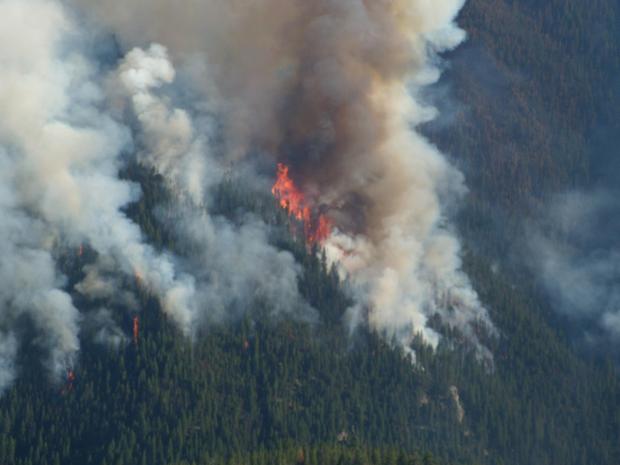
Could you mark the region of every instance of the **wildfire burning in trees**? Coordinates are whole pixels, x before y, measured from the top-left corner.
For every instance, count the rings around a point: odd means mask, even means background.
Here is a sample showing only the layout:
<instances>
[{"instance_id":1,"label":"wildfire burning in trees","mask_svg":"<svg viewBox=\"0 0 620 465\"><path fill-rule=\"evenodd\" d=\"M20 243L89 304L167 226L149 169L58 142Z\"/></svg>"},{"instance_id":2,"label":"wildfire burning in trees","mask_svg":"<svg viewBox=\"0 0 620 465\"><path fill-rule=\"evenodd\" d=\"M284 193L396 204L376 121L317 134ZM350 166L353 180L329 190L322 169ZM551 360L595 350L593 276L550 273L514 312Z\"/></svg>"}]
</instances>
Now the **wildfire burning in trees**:
<instances>
[{"instance_id":1,"label":"wildfire burning in trees","mask_svg":"<svg viewBox=\"0 0 620 465\"><path fill-rule=\"evenodd\" d=\"M297 187L289 174L289 167L284 164L279 163L277 167L277 178L275 183L272 188L272 193L279 202L281 208L287 211L290 216L303 223L304 236L307 244L311 245L324 242L330 236L332 229L332 223L323 213L317 212L312 207L306 197Z\"/></svg>"},{"instance_id":2,"label":"wildfire burning in trees","mask_svg":"<svg viewBox=\"0 0 620 465\"><path fill-rule=\"evenodd\" d=\"M76 378L75 372L71 369L67 370L67 375L64 387L62 388L61 392L62 396L67 394L73 390L73 384Z\"/></svg>"},{"instance_id":3,"label":"wildfire burning in trees","mask_svg":"<svg viewBox=\"0 0 620 465\"><path fill-rule=\"evenodd\" d=\"M292 232L311 249L321 244L327 260L348 278L352 304L345 319L353 325L366 324L408 348L417 333L434 346L441 338L430 323L438 313L449 327L459 329L479 346L474 326L480 321L491 322L462 268L460 243L449 223L450 200L458 200L466 191L461 174L416 129L436 112L415 99L424 86L439 78L436 53L456 47L466 36L454 23L463 1L447 0L334 1L242 0L125 1L120 9L116 0L1 0L0 27L3 37L28 37L28 48L0 47L0 100L9 118L0 119L0 233L2 285L0 299L8 306L0 316L0 393L18 376L21 320L32 321L49 369L59 382L78 358L82 327L116 346L124 331L116 326L115 309L153 298L186 336L194 335L196 326L250 311L257 296L276 313L295 311L306 317L309 304L298 284L303 267L292 254L270 239L271 226L258 215L213 216L207 207L216 199L229 165L239 166L240 181L248 184L250 196L261 185L262 173L254 169L281 159L272 193L289 218ZM146 207L161 199L136 185L150 179L123 175L128 155L144 170L156 174L170 195L156 232L126 210L144 195ZM89 33L76 18L82 18L122 55L113 70L107 54L92 53L90 41L72 40ZM76 255L70 277L65 275L59 245ZM186 248L172 247L173 241L149 241L160 228ZM254 28L257 15L270 20ZM270 273L256 266L256 262L268 263ZM447 304L436 296L453 295Z\"/></svg>"}]
</instances>

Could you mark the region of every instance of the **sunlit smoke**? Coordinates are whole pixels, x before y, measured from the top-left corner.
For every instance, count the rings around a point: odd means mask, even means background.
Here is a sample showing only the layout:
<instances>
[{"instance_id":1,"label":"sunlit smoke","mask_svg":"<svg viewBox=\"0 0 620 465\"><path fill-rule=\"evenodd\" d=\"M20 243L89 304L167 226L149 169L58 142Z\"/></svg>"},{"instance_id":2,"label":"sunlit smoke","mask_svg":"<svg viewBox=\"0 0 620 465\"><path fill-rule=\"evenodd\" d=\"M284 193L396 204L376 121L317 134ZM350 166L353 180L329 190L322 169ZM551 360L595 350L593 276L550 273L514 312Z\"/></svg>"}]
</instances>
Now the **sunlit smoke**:
<instances>
[{"instance_id":1,"label":"sunlit smoke","mask_svg":"<svg viewBox=\"0 0 620 465\"><path fill-rule=\"evenodd\" d=\"M112 346L131 343L131 331L114 323L115 311L136 311L136 290L157 297L163 310L184 334L195 337L201 326L240 317L259 300L273 313L313 321L317 313L301 298L297 282L303 270L291 253L277 249L270 240L273 230L266 221L246 212L233 221L209 212L211 193L232 166L268 194L270 181L265 179L265 166L275 169L272 193L294 221L301 223L306 244L323 246L328 257L341 271L356 302L346 314L352 328L366 324L408 349L416 333L435 346L442 336L433 318L461 332L485 358L491 356L480 342L478 327L492 328L487 313L461 267L461 246L446 212L466 191L462 176L443 155L414 130L437 112L419 103L419 90L438 79L437 53L457 46L465 35L453 22L463 2L459 0L319 0L308 2L285 0L179 0L129 0L120 5L112 0L0 0L0 102L5 113L0 123L0 240L2 289L0 295L0 389L15 378L15 357L19 349L17 322L27 318L38 335L33 342L47 353L47 365L59 383L75 367L82 331ZM177 243L176 252L155 250L125 211L141 197L140 187L119 175L129 160L161 176L171 197L165 213L153 212ZM90 30L114 35L123 53L116 63L99 63L83 48ZM84 277L71 289L57 262L59 250L69 250ZM93 303L95 308L83 313L74 302L73 293ZM86 28L79 29L73 15L78 13ZM139 340L134 319L134 342Z\"/></svg>"},{"instance_id":2,"label":"sunlit smoke","mask_svg":"<svg viewBox=\"0 0 620 465\"><path fill-rule=\"evenodd\" d=\"M79 332L83 317L75 306L66 286L67 280L59 271L55 256L59 247L68 247L79 252L85 243L100 256L115 273L130 275L137 269L143 275L145 284L161 301L165 311L174 317L184 331L189 331L190 319L188 315L189 299L176 299L182 288L184 294L192 294L192 280L187 276L177 276L170 258L155 252L144 240L139 227L128 219L122 209L139 197L139 187L118 178L122 163L121 153L130 143L128 130L104 112L104 96L96 68L76 45L80 35L68 12L55 0L2 0L0 4L0 38L5 45L0 48L0 101L6 113L0 124L0 208L3 219L0 230L3 257L0 273L3 279L1 321L3 328L11 328L25 317L30 320L38 335L32 342L48 353L50 370L58 380L73 367L79 346ZM87 295L90 289L104 290L106 283L95 284L102 271L96 267L104 263L102 259L90 265L89 284L77 287Z\"/></svg>"}]
</instances>

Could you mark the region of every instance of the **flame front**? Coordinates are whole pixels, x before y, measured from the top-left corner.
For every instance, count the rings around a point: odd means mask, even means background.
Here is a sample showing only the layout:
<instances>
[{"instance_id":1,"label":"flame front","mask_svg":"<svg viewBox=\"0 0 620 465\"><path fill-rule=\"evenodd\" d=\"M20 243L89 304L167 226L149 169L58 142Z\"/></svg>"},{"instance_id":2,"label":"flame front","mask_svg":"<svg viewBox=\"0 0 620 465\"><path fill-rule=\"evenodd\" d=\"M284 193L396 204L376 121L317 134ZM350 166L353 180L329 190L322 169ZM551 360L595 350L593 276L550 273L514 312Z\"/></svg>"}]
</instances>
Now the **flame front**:
<instances>
[{"instance_id":1,"label":"flame front","mask_svg":"<svg viewBox=\"0 0 620 465\"><path fill-rule=\"evenodd\" d=\"M299 221L303 222L304 234L305 239L308 245L324 242L331 234L332 226L331 221L323 213L314 214L304 195L295 185L289 174L289 167L284 164L279 163L277 167L277 178L275 183L272 188L272 193L278 201L282 209L286 210L288 214Z\"/></svg>"},{"instance_id":2,"label":"flame front","mask_svg":"<svg viewBox=\"0 0 620 465\"><path fill-rule=\"evenodd\" d=\"M277 169L277 179L272 189L272 193L279 201L281 207L288 211L289 215L293 216L301 222L310 216L310 211L309 207L305 206L304 196L297 188L289 175L289 167L279 162Z\"/></svg>"}]
</instances>

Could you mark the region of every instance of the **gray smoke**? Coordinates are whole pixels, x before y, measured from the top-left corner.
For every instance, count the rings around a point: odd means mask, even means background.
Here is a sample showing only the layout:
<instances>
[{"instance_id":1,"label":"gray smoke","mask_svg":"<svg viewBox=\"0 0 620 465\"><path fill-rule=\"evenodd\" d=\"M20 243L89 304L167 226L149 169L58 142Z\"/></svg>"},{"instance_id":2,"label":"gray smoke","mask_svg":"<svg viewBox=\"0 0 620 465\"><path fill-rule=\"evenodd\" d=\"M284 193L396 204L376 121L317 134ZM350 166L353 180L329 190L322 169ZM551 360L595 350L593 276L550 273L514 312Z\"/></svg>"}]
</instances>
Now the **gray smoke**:
<instances>
[{"instance_id":1,"label":"gray smoke","mask_svg":"<svg viewBox=\"0 0 620 465\"><path fill-rule=\"evenodd\" d=\"M302 269L289 252L281 251L269 244L269 230L261 220L252 216L245 218L241 225L234 225L223 218L212 218L207 215L186 210L179 213L177 224L177 234L186 241L186 245L193 251L185 264L188 269L194 270L194 276L199 284L198 299L202 309L197 317L200 325L216 322L233 321L241 316L256 303L262 304L272 316L287 315L294 318L312 322L317 318L316 313L299 295L297 282Z\"/></svg>"},{"instance_id":2,"label":"gray smoke","mask_svg":"<svg viewBox=\"0 0 620 465\"><path fill-rule=\"evenodd\" d=\"M556 311L565 316L578 327L586 342L595 346L603 344L615 350L620 346L620 212L618 206L618 191L600 190L592 192L573 192L556 196L548 209L547 214L536 226L531 226L528 238L534 270L541 279Z\"/></svg>"},{"instance_id":3,"label":"gray smoke","mask_svg":"<svg viewBox=\"0 0 620 465\"><path fill-rule=\"evenodd\" d=\"M15 336L11 333L2 332L0 335L0 392L3 392L13 381L15 377L15 366L14 362L17 352L17 341Z\"/></svg>"},{"instance_id":4,"label":"gray smoke","mask_svg":"<svg viewBox=\"0 0 620 465\"><path fill-rule=\"evenodd\" d=\"M30 319L40 334L35 342L49 354L51 372L57 377L73 366L79 346L80 314L65 289L66 280L58 271L54 254L59 245L76 250L84 243L113 263L116 273L139 274L145 286L161 297L163 308L174 317L184 331L188 332L191 324L190 304L193 282L189 276L176 276L171 259L158 254L144 242L139 228L126 217L121 209L139 196L139 187L119 179L118 173L122 163L120 153L130 142L128 131L104 112L104 97L95 69L73 44L79 39L79 32L59 2L40 0L2 0L0 4L0 64L0 100L6 116L0 122L0 162L2 169L0 188L0 207L3 219L0 229L3 258L0 271L3 281L0 324L9 335L16 322L25 316ZM4 353L11 353L12 344L6 342Z\"/></svg>"},{"instance_id":5,"label":"gray smoke","mask_svg":"<svg viewBox=\"0 0 620 465\"><path fill-rule=\"evenodd\" d=\"M253 172L249 155L262 154L275 167L276 160L289 163L295 181L316 206L324 209L336 228L324 247L348 278L358 302L347 314L352 323L363 321L408 348L416 333L435 345L441 336L428 323L435 316L462 333L488 358L475 329L482 322L492 331L492 323L461 267L459 241L446 216L447 205L464 195L463 176L413 128L433 118L437 112L418 103L420 89L437 80L436 53L457 46L465 35L453 22L463 0L424 1L420 0L318 0L310 3L285 0L128 0L0 0L0 102L5 113L0 125L0 247L2 254L0 304L0 389L14 379L19 324L26 317L38 331L36 343L49 354L49 369L58 377L76 363L80 331L114 347L127 342L112 316L119 311L138 311L135 295L125 288L128 279L159 298L163 309L186 335L193 336L202 325L237 317L258 301L272 312L312 320L315 312L300 297L296 284L301 270L291 254L270 245L271 228L252 214L232 221L209 213L210 194L231 166L237 173ZM145 167L160 174L175 198L164 216L184 257L154 250L123 210L141 196L139 186L118 177L129 151ZM125 54L115 70L104 73L82 48L89 30L115 33ZM97 257L83 266L84 279L71 290L57 263L59 250L78 250L83 245ZM74 291L97 303L98 309L82 315L71 299ZM196 96L186 109L174 97L178 79Z\"/></svg>"},{"instance_id":6,"label":"gray smoke","mask_svg":"<svg viewBox=\"0 0 620 465\"><path fill-rule=\"evenodd\" d=\"M165 48L157 43L144 50L136 47L128 53L118 68L117 81L121 90L129 100L132 109L140 125L141 146L138 161L162 175L168 186L175 194L175 205L165 220L188 256L181 265L191 272L197 287L195 320L201 327L208 323L234 320L246 312L256 301L265 304L273 315L286 314L308 320L316 318L314 312L302 299L298 292L297 283L301 270L290 253L278 250L269 243L270 229L264 222L252 215L247 215L234 224L225 218L211 216L207 210L209 190L223 181L225 170L211 149L208 135L197 131L188 112L172 106L170 99L160 93L165 86L174 83L175 71Z\"/></svg>"},{"instance_id":7,"label":"gray smoke","mask_svg":"<svg viewBox=\"0 0 620 465\"><path fill-rule=\"evenodd\" d=\"M176 73L165 48L158 44L152 44L146 51L136 47L128 53L119 67L114 88L119 90L130 100L132 109L141 126L140 136L141 148L138 159L144 165L153 168L167 180L170 189L179 197L187 197L196 205L202 205L207 191L222 180L224 171L209 153L210 148L207 135L197 133L189 114L180 108L170 108L170 100L156 94L157 90L166 85L173 83Z\"/></svg>"},{"instance_id":8,"label":"gray smoke","mask_svg":"<svg viewBox=\"0 0 620 465\"><path fill-rule=\"evenodd\" d=\"M5 113L0 125L0 247L3 259L0 265L0 274L3 284L0 294L0 324L2 328L2 373L0 377L4 387L15 375L13 357L16 352L15 325L25 316L31 319L40 331L38 343L49 352L49 363L53 372L59 374L72 364L79 346L78 333L79 313L72 303L69 295L62 290L64 278L57 274L52 249L62 225L62 218L54 217L52 209L73 210L75 202L61 203L62 198L73 186L64 186L62 181L70 176L63 164L67 157L60 146L64 137L71 148L87 142L96 134L75 130L69 125L70 115L66 114L67 100L63 90L69 83L69 74L83 71L78 60L69 61L66 70L55 61L53 47L67 27L62 11L55 4L3 0L0 5L0 61L2 68L0 75L0 101ZM23 35L28 40L15 40Z\"/></svg>"},{"instance_id":9,"label":"gray smoke","mask_svg":"<svg viewBox=\"0 0 620 465\"><path fill-rule=\"evenodd\" d=\"M460 0L406 1L319 0L314 2L186 0L180 2L133 0L116 9L111 1L84 1L95 19L109 25L128 49L154 40L170 48L173 59L194 78L196 87L206 92L222 120L229 160L239 160L256 148L291 166L292 176L311 200L326 209L337 229L326 245L329 255L351 279L359 303L348 312L352 323L366 320L373 327L400 340L406 348L418 332L434 346L441 336L427 324L435 314L470 338L484 356L490 355L479 343L474 329L480 322L493 332L488 316L461 267L460 244L446 217L446 205L464 194L463 176L446 162L445 157L412 128L433 118L437 112L418 103L419 91L440 77L434 65L436 53L456 47L465 35L452 21L464 3Z\"/></svg>"}]
</instances>

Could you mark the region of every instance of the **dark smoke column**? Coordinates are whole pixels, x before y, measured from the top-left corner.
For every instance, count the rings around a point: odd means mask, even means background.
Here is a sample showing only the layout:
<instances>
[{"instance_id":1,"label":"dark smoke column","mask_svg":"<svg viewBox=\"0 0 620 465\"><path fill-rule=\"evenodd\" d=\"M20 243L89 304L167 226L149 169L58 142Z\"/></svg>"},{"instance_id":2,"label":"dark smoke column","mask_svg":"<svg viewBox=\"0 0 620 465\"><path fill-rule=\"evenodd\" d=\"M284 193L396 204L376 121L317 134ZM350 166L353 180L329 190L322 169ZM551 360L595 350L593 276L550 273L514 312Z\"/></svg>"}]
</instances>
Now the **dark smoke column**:
<instances>
[{"instance_id":1,"label":"dark smoke column","mask_svg":"<svg viewBox=\"0 0 620 465\"><path fill-rule=\"evenodd\" d=\"M290 176L313 208L325 211L335 230L325 243L331 259L338 262L355 286L359 304L348 312L352 325L364 321L407 346L417 332L433 345L440 338L426 323L435 313L478 344L472 324L479 320L491 326L488 317L461 266L459 241L446 219L444 199L457 199L464 193L463 178L414 128L435 114L415 98L421 88L438 80L439 72L432 65L435 53L456 47L466 36L453 22L464 2L460 0L326 0L302 1L280 0L212 0L171 2L167 0L129 0L122 9L114 8L115 1L83 0L93 18L116 32L126 49L155 40L170 50L172 58L185 67L222 121L226 151L231 161L242 164L245 155L258 149L290 167Z\"/></svg>"}]
</instances>

